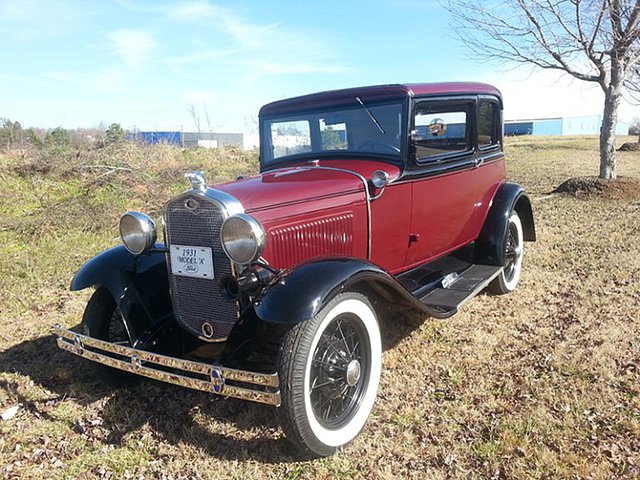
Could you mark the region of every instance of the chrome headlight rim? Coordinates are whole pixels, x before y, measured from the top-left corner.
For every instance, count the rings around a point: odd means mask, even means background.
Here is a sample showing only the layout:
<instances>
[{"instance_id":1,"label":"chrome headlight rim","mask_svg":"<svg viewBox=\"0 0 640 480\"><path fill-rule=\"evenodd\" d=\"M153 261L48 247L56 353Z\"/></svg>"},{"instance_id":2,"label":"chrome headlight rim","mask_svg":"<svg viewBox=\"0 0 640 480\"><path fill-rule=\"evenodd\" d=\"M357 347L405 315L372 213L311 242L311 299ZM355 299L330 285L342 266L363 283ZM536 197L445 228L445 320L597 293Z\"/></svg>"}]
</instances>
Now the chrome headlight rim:
<instances>
[{"instance_id":1,"label":"chrome headlight rim","mask_svg":"<svg viewBox=\"0 0 640 480\"><path fill-rule=\"evenodd\" d=\"M128 251L134 255L139 255L148 251L155 245L157 237L157 229L155 221L149 216L143 213L135 211L130 211L123 214L120 219L119 228L121 239L124 246Z\"/></svg>"},{"instance_id":2,"label":"chrome headlight rim","mask_svg":"<svg viewBox=\"0 0 640 480\"><path fill-rule=\"evenodd\" d=\"M234 262L240 265L248 265L258 260L262 254L266 245L266 233L259 221L250 215L243 213L239 213L226 218L221 227L220 236L222 247L226 255ZM233 227L236 222L244 225L246 235L242 238L229 238L229 229ZM246 242L238 243L243 240L247 240L253 243L248 251L239 251L247 246Z\"/></svg>"}]
</instances>

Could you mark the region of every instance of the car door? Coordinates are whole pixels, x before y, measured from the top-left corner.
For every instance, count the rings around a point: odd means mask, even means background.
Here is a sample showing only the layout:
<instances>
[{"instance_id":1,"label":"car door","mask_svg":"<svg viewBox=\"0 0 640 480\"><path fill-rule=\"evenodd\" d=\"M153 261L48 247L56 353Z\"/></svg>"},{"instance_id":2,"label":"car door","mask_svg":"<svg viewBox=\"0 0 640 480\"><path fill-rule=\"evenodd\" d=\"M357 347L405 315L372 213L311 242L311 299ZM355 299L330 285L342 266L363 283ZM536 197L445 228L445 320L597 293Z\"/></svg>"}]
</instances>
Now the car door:
<instances>
[{"instance_id":1,"label":"car door","mask_svg":"<svg viewBox=\"0 0 640 480\"><path fill-rule=\"evenodd\" d=\"M477 151L477 96L454 96L419 100L415 102L412 117L413 162L411 176L412 198L409 247L407 251L406 266L410 267L430 260L452 251L472 241L478 234L490 197L486 193L496 181L495 172L485 169Z\"/></svg>"}]
</instances>

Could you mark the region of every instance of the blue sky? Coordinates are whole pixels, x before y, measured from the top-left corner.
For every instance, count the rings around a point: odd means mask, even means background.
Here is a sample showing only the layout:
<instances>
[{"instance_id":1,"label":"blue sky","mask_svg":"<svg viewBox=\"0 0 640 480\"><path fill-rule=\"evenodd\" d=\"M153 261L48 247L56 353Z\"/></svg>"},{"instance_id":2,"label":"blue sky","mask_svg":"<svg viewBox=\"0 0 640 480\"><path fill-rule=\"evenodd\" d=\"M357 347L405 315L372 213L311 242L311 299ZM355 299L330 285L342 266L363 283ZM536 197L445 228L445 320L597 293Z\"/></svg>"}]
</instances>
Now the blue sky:
<instances>
[{"instance_id":1,"label":"blue sky","mask_svg":"<svg viewBox=\"0 0 640 480\"><path fill-rule=\"evenodd\" d=\"M78 128L118 122L125 128L193 131L198 120L202 130L237 132L254 130L258 108L266 102L316 91L370 84L462 80L491 82L504 92L506 119L595 114L601 112L602 94L597 88L550 73L532 73L527 69L515 70L472 61L463 47L450 36L447 14L437 1L400 0L342 1L325 0L320 2L238 0L231 2L197 0L175 1L104 0L84 1L42 0L0 0L0 63L0 116L19 121L25 126ZM621 117L629 119L636 114L634 106L624 104Z\"/></svg>"}]
</instances>

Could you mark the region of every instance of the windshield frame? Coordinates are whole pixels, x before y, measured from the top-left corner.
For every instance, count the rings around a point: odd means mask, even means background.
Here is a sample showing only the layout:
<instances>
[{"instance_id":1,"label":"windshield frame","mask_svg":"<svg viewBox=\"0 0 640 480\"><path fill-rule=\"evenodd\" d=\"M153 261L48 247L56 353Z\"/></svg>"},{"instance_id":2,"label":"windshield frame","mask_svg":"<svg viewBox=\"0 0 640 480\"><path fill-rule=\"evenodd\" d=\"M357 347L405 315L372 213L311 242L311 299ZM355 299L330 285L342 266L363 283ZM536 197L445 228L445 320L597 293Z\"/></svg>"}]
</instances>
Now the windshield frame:
<instances>
[{"instance_id":1,"label":"windshield frame","mask_svg":"<svg viewBox=\"0 0 640 480\"><path fill-rule=\"evenodd\" d=\"M264 171L311 160L320 159L346 158L356 160L369 160L374 159L400 165L404 163L407 156L409 146L408 138L409 115L410 97L398 97L390 99L367 101L366 97L360 97L366 108L357 101L356 96L354 96L347 101L328 105L317 104L312 107L302 108L281 113L260 116L259 121L260 149L260 170ZM366 121L371 123L371 128L375 130L379 128L369 116L372 111L375 116L375 107L397 105L400 113L400 136L398 144L399 152L395 153L334 149L315 151L308 151L272 158L266 155L271 146L272 139L270 127L273 122L281 119L285 121L294 121L295 118L305 116L314 116L318 118L330 112L348 109L361 109L365 111Z\"/></svg>"}]
</instances>

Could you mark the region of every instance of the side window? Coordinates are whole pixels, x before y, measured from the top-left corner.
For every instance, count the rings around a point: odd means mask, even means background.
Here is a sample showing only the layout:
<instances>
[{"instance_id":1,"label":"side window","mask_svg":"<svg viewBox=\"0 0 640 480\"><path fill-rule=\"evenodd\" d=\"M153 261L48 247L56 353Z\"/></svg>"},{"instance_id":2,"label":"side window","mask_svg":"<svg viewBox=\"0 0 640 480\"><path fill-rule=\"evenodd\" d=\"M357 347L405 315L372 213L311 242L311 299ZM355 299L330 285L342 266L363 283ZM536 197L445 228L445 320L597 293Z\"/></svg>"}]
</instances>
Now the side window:
<instances>
[{"instance_id":1,"label":"side window","mask_svg":"<svg viewBox=\"0 0 640 480\"><path fill-rule=\"evenodd\" d=\"M480 101L478 105L478 147L481 149L485 149L495 145L498 143L498 110L497 106L494 102Z\"/></svg>"},{"instance_id":2,"label":"side window","mask_svg":"<svg viewBox=\"0 0 640 480\"><path fill-rule=\"evenodd\" d=\"M471 107L470 103L452 105L448 104L430 104L426 103L417 105L414 117L414 127L415 131L414 140L416 147L416 157L421 162L439 159L443 156L459 154L471 149L469 138L469 123Z\"/></svg>"}]
</instances>

